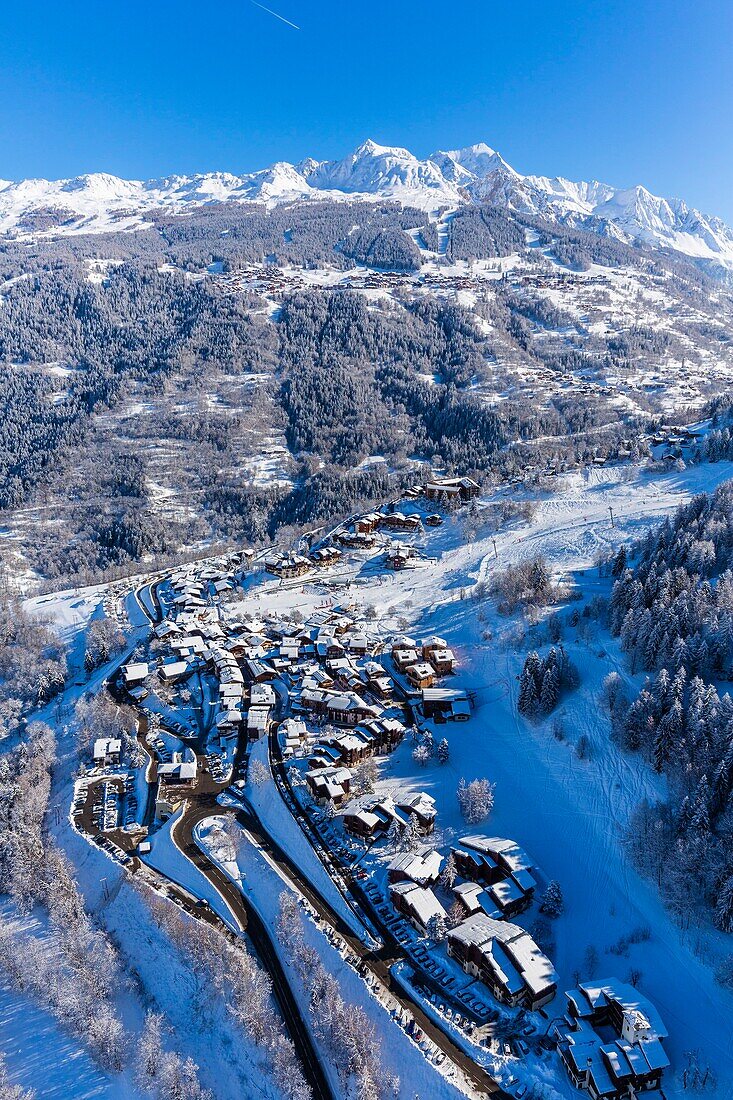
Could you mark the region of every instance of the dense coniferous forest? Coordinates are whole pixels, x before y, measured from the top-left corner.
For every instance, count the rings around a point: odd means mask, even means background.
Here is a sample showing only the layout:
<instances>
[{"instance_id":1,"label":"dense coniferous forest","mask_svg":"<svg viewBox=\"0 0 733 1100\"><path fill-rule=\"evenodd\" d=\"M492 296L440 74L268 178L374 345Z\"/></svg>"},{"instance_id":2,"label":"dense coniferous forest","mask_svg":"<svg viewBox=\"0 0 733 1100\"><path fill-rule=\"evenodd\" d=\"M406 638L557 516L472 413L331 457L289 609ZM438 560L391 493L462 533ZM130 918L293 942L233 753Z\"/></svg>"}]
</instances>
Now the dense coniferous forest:
<instances>
[{"instance_id":1,"label":"dense coniferous forest","mask_svg":"<svg viewBox=\"0 0 733 1100\"><path fill-rule=\"evenodd\" d=\"M605 686L616 737L626 749L643 753L656 770L668 776L669 800L659 805L644 804L637 813L629 842L641 866L654 875L667 899L676 907L707 905L713 908L717 924L725 931L733 931L733 701L727 689L733 673L733 482L724 483L712 496L698 496L636 546L631 569L624 548L608 564L616 578L609 607L611 629L629 656L632 669L653 672L635 699L627 699L619 679L612 674Z\"/></svg>"}]
</instances>

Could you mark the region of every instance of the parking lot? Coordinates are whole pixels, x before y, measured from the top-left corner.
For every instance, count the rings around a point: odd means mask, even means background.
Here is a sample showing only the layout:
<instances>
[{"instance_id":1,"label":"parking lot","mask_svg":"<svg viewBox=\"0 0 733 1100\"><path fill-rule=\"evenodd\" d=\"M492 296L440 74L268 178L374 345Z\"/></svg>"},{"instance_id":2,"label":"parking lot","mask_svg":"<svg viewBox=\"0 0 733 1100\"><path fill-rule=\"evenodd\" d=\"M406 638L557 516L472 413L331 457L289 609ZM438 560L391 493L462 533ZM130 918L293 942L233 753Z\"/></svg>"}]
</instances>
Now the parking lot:
<instances>
[{"instance_id":1,"label":"parking lot","mask_svg":"<svg viewBox=\"0 0 733 1100\"><path fill-rule=\"evenodd\" d=\"M138 806L134 774L124 776L103 776L80 781L77 786L72 808L72 818L76 828L87 835L96 843L124 862L121 856L134 850L139 838L140 828L137 822Z\"/></svg>"}]
</instances>

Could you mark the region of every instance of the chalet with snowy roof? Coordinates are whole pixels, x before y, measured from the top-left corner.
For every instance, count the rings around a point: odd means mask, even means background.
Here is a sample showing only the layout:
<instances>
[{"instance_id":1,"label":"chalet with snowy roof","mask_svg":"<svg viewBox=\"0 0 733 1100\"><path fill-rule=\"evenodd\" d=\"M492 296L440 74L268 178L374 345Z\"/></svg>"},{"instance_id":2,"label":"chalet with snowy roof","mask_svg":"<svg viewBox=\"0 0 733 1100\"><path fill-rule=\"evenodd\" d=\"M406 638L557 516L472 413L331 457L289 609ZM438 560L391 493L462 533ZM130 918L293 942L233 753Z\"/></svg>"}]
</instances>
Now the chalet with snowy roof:
<instances>
[{"instance_id":1,"label":"chalet with snowy roof","mask_svg":"<svg viewBox=\"0 0 733 1100\"><path fill-rule=\"evenodd\" d=\"M363 839L372 839L388 832L393 822L397 823L402 830L407 826L407 820L398 810L390 798L381 799L371 798L360 802L350 804L344 813L342 819L344 827L347 831Z\"/></svg>"},{"instance_id":2,"label":"chalet with snowy roof","mask_svg":"<svg viewBox=\"0 0 733 1100\"><path fill-rule=\"evenodd\" d=\"M366 684L370 692L375 695L380 699L385 700L389 699L393 696L394 690L394 681L381 668L381 672L370 676L366 679Z\"/></svg>"},{"instance_id":3,"label":"chalet with snowy roof","mask_svg":"<svg viewBox=\"0 0 733 1100\"><path fill-rule=\"evenodd\" d=\"M435 849L428 849L421 853L411 852L401 853L395 856L389 864L388 869L388 879L389 883L408 881L415 883L421 886L429 886L437 882L443 862L443 856Z\"/></svg>"},{"instance_id":4,"label":"chalet with snowy roof","mask_svg":"<svg viewBox=\"0 0 733 1100\"><path fill-rule=\"evenodd\" d=\"M534 874L535 868L530 858L514 841L503 838L474 835L461 838L460 844L452 849L459 876L489 889L490 895L502 915L511 916L527 908L532 900L536 885Z\"/></svg>"},{"instance_id":5,"label":"chalet with snowy roof","mask_svg":"<svg viewBox=\"0 0 733 1100\"><path fill-rule=\"evenodd\" d=\"M463 882L454 887L453 893L464 909L467 916L477 913L483 913L496 919L510 919L525 910L529 904L529 896L510 877L501 879L487 888L478 883L469 881Z\"/></svg>"},{"instance_id":6,"label":"chalet with snowy roof","mask_svg":"<svg viewBox=\"0 0 733 1100\"><path fill-rule=\"evenodd\" d=\"M455 669L456 660L452 650L448 646L442 649L434 650L429 658L429 662L434 669L438 676L444 676L452 674Z\"/></svg>"},{"instance_id":7,"label":"chalet with snowy roof","mask_svg":"<svg viewBox=\"0 0 733 1100\"><path fill-rule=\"evenodd\" d=\"M330 721L338 725L352 726L378 716L378 709L367 704L354 692L334 692L323 689L308 689L304 687L301 692L299 701L302 708L317 714L324 715Z\"/></svg>"},{"instance_id":8,"label":"chalet with snowy roof","mask_svg":"<svg viewBox=\"0 0 733 1100\"><path fill-rule=\"evenodd\" d=\"M366 655L369 647L368 640L366 634L360 631L353 630L345 634L343 640L348 652L360 656Z\"/></svg>"},{"instance_id":9,"label":"chalet with snowy roof","mask_svg":"<svg viewBox=\"0 0 733 1100\"><path fill-rule=\"evenodd\" d=\"M158 671L158 674L161 680L166 683L174 683L183 679L192 671L192 666L186 661L181 660L177 661L170 661L161 665Z\"/></svg>"},{"instance_id":10,"label":"chalet with snowy roof","mask_svg":"<svg viewBox=\"0 0 733 1100\"><path fill-rule=\"evenodd\" d=\"M447 675L453 672L455 667L455 658L445 639L435 636L422 641L422 656L425 661L430 663L438 675Z\"/></svg>"},{"instance_id":11,"label":"chalet with snowy roof","mask_svg":"<svg viewBox=\"0 0 733 1100\"><path fill-rule=\"evenodd\" d=\"M341 732L322 736L314 750L314 753L319 753L326 749L332 750L338 754L338 760L351 767L374 755L379 747L376 739L367 731L356 726L351 732Z\"/></svg>"},{"instance_id":12,"label":"chalet with snowy roof","mask_svg":"<svg viewBox=\"0 0 733 1100\"><path fill-rule=\"evenodd\" d=\"M123 666L122 670L123 676L123 682L125 687L129 688L141 685L149 674L149 666L147 662L133 662Z\"/></svg>"},{"instance_id":13,"label":"chalet with snowy roof","mask_svg":"<svg viewBox=\"0 0 733 1100\"><path fill-rule=\"evenodd\" d=\"M497 920L483 913L477 913L448 932L447 943L448 954L457 961L466 972L484 982L498 1000L511 1006L522 1006L535 1011L554 998L557 990L557 975L552 964L525 930L509 922Z\"/></svg>"},{"instance_id":14,"label":"chalet with snowy roof","mask_svg":"<svg viewBox=\"0 0 733 1100\"><path fill-rule=\"evenodd\" d=\"M342 552L337 548L332 546L328 546L312 551L309 556L310 560L316 567L322 568L326 568L339 564L342 558Z\"/></svg>"},{"instance_id":15,"label":"chalet with snowy roof","mask_svg":"<svg viewBox=\"0 0 733 1100\"><path fill-rule=\"evenodd\" d=\"M396 510L390 513L381 515L380 520L380 526L392 530L417 531L421 528L421 517L417 513L406 515L398 510Z\"/></svg>"},{"instance_id":16,"label":"chalet with snowy roof","mask_svg":"<svg viewBox=\"0 0 733 1100\"><path fill-rule=\"evenodd\" d=\"M447 921L447 913L431 889L410 881L403 881L390 884L390 896L395 909L409 921L421 935L425 934L432 919L436 918Z\"/></svg>"},{"instance_id":17,"label":"chalet with snowy roof","mask_svg":"<svg viewBox=\"0 0 733 1100\"><path fill-rule=\"evenodd\" d=\"M191 748L185 747L182 751L174 752L170 761L159 764L157 773L159 781L168 785L185 786L191 786L195 783L197 775L197 757Z\"/></svg>"},{"instance_id":18,"label":"chalet with snowy roof","mask_svg":"<svg viewBox=\"0 0 733 1100\"><path fill-rule=\"evenodd\" d=\"M322 768L334 766L342 764L342 757L339 749L332 745L326 745L318 742L313 748L308 760L308 766L309 770L315 770Z\"/></svg>"},{"instance_id":19,"label":"chalet with snowy roof","mask_svg":"<svg viewBox=\"0 0 733 1100\"><path fill-rule=\"evenodd\" d=\"M293 553L283 555L279 554L269 555L264 561L265 571L282 579L292 579L303 575L311 570L312 564L306 557Z\"/></svg>"},{"instance_id":20,"label":"chalet with snowy roof","mask_svg":"<svg viewBox=\"0 0 733 1100\"><path fill-rule=\"evenodd\" d=\"M248 738L256 740L266 735L269 729L271 710L269 706L259 706L255 705L248 708L246 720L246 726Z\"/></svg>"},{"instance_id":21,"label":"chalet with snowy roof","mask_svg":"<svg viewBox=\"0 0 733 1100\"><path fill-rule=\"evenodd\" d=\"M95 740L93 748L93 758L96 766L114 766L119 765L121 759L122 747L122 743L121 739L113 738L99 738Z\"/></svg>"},{"instance_id":22,"label":"chalet with snowy roof","mask_svg":"<svg viewBox=\"0 0 733 1100\"><path fill-rule=\"evenodd\" d=\"M317 658L323 662L330 662L344 658L347 653L342 643L333 636L328 634L321 634L315 642L315 653Z\"/></svg>"},{"instance_id":23,"label":"chalet with snowy roof","mask_svg":"<svg viewBox=\"0 0 733 1100\"><path fill-rule=\"evenodd\" d=\"M424 522L426 526L434 528L442 525L443 519L441 515L437 513L432 513L425 518Z\"/></svg>"},{"instance_id":24,"label":"chalet with snowy roof","mask_svg":"<svg viewBox=\"0 0 733 1100\"><path fill-rule=\"evenodd\" d=\"M420 655L417 649L413 648L400 648L392 651L392 658L396 668L399 672L404 673L408 667L420 663Z\"/></svg>"},{"instance_id":25,"label":"chalet with snowy roof","mask_svg":"<svg viewBox=\"0 0 733 1100\"><path fill-rule=\"evenodd\" d=\"M181 658L186 658L196 656L194 655L202 656L208 648L204 639L201 635L187 634L171 640L169 643L171 651Z\"/></svg>"},{"instance_id":26,"label":"chalet with snowy roof","mask_svg":"<svg viewBox=\"0 0 733 1100\"><path fill-rule=\"evenodd\" d=\"M326 670L314 664L306 666L302 670L302 676L301 685L303 690L322 689L331 687L334 682L333 676Z\"/></svg>"},{"instance_id":27,"label":"chalet with snowy roof","mask_svg":"<svg viewBox=\"0 0 733 1100\"><path fill-rule=\"evenodd\" d=\"M425 486L425 494L428 500L434 500L444 503L448 503L452 501L464 503L474 499L480 494L480 486L473 479L466 477L441 479L430 482Z\"/></svg>"},{"instance_id":28,"label":"chalet with snowy roof","mask_svg":"<svg viewBox=\"0 0 733 1100\"><path fill-rule=\"evenodd\" d=\"M334 537L341 546L352 549L370 549L375 546L376 540L374 533L361 533L356 531L344 530L337 533Z\"/></svg>"},{"instance_id":29,"label":"chalet with snowy roof","mask_svg":"<svg viewBox=\"0 0 733 1100\"><path fill-rule=\"evenodd\" d=\"M341 766L331 766L322 768L310 770L305 774L306 783L313 798L319 805L324 806L330 804L337 808L345 802L350 792L352 774L349 768Z\"/></svg>"},{"instance_id":30,"label":"chalet with snowy roof","mask_svg":"<svg viewBox=\"0 0 733 1100\"><path fill-rule=\"evenodd\" d=\"M407 667L405 671L406 676L411 686L417 689L425 689L433 686L436 678L435 671L431 664L424 662L418 662Z\"/></svg>"},{"instance_id":31,"label":"chalet with snowy roof","mask_svg":"<svg viewBox=\"0 0 733 1100\"><path fill-rule=\"evenodd\" d=\"M281 639L278 651L278 655L281 660L289 664L295 662L300 658L301 646L300 638L285 636Z\"/></svg>"},{"instance_id":32,"label":"chalet with snowy roof","mask_svg":"<svg viewBox=\"0 0 733 1100\"><path fill-rule=\"evenodd\" d=\"M243 669L249 681L254 683L267 681L275 678L275 671L273 667L265 661L246 658L243 661Z\"/></svg>"},{"instance_id":33,"label":"chalet with snowy roof","mask_svg":"<svg viewBox=\"0 0 733 1100\"><path fill-rule=\"evenodd\" d=\"M355 665L349 659L342 659L328 662L328 668L333 674L340 688L345 688L346 690L358 692L364 687L364 681Z\"/></svg>"},{"instance_id":34,"label":"chalet with snowy roof","mask_svg":"<svg viewBox=\"0 0 733 1100\"><path fill-rule=\"evenodd\" d=\"M215 722L217 729L222 736L226 736L232 733L238 733L240 730L244 721L244 715L239 706L222 706L216 716Z\"/></svg>"},{"instance_id":35,"label":"chalet with snowy roof","mask_svg":"<svg viewBox=\"0 0 733 1100\"><path fill-rule=\"evenodd\" d=\"M381 715L380 717L361 723L356 727L354 732L367 734L373 739L376 753L389 753L400 743L405 732L405 726L399 719L386 715Z\"/></svg>"},{"instance_id":36,"label":"chalet with snowy roof","mask_svg":"<svg viewBox=\"0 0 733 1100\"><path fill-rule=\"evenodd\" d=\"M441 687L431 687L422 690L421 710L426 718L430 718L439 723L443 723L447 721L468 721L471 715L471 709L467 691L460 689L453 689Z\"/></svg>"},{"instance_id":37,"label":"chalet with snowy roof","mask_svg":"<svg viewBox=\"0 0 733 1100\"><path fill-rule=\"evenodd\" d=\"M395 801L396 806L405 813L414 818L420 831L424 834L432 833L437 815L434 798L423 791L416 794L399 796Z\"/></svg>"},{"instance_id":38,"label":"chalet with snowy roof","mask_svg":"<svg viewBox=\"0 0 733 1100\"><path fill-rule=\"evenodd\" d=\"M303 721L292 718L287 718L278 726L278 737L283 757L292 756L301 751L308 737L307 727Z\"/></svg>"},{"instance_id":39,"label":"chalet with snowy roof","mask_svg":"<svg viewBox=\"0 0 733 1100\"><path fill-rule=\"evenodd\" d=\"M659 1089L664 1071L670 1065L662 1044L668 1033L655 1006L634 987L615 978L583 983L566 994L567 1010L564 1021L555 1026L559 1054L572 1082L577 1088L586 1090L593 1100L620 1100L634 1097L640 1092Z\"/></svg>"},{"instance_id":40,"label":"chalet with snowy roof","mask_svg":"<svg viewBox=\"0 0 733 1100\"><path fill-rule=\"evenodd\" d=\"M182 633L182 629L179 624L168 619L163 619L154 629L155 636L159 639L164 639L167 637L177 634Z\"/></svg>"},{"instance_id":41,"label":"chalet with snowy roof","mask_svg":"<svg viewBox=\"0 0 733 1100\"><path fill-rule=\"evenodd\" d=\"M382 519L382 514L377 512L373 512L358 517L354 520L353 525L355 532L362 534L368 534L377 530Z\"/></svg>"},{"instance_id":42,"label":"chalet with snowy roof","mask_svg":"<svg viewBox=\"0 0 733 1100\"><path fill-rule=\"evenodd\" d=\"M249 694L251 706L262 706L271 707L275 706L277 698L274 689L270 683L254 683L250 685Z\"/></svg>"},{"instance_id":43,"label":"chalet with snowy roof","mask_svg":"<svg viewBox=\"0 0 733 1100\"><path fill-rule=\"evenodd\" d=\"M386 552L384 561L386 568L396 571L400 571L409 567L414 557L414 553L411 548L400 545L390 547Z\"/></svg>"}]
</instances>

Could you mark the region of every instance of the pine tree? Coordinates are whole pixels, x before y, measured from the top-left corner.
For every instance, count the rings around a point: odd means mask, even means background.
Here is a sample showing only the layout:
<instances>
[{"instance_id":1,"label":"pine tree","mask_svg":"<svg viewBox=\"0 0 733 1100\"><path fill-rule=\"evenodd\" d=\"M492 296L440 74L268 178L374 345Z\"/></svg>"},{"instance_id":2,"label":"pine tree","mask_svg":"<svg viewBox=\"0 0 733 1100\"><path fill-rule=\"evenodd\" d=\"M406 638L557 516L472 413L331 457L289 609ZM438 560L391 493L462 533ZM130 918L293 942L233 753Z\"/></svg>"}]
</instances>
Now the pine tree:
<instances>
[{"instance_id":1,"label":"pine tree","mask_svg":"<svg viewBox=\"0 0 733 1100\"><path fill-rule=\"evenodd\" d=\"M541 669L538 654L528 654L520 679L518 702L518 709L521 714L527 717L533 717L538 713L539 703L534 667L530 659L533 655L537 660L537 664Z\"/></svg>"},{"instance_id":2,"label":"pine tree","mask_svg":"<svg viewBox=\"0 0 733 1100\"><path fill-rule=\"evenodd\" d=\"M551 880L548 884L540 903L539 909L543 913L552 918L560 917L564 910L564 900L560 884L555 880Z\"/></svg>"},{"instance_id":3,"label":"pine tree","mask_svg":"<svg viewBox=\"0 0 733 1100\"><path fill-rule=\"evenodd\" d=\"M707 776L703 775L699 783L693 803L688 832L704 836L710 833L710 819L709 815L710 793Z\"/></svg>"},{"instance_id":4,"label":"pine tree","mask_svg":"<svg viewBox=\"0 0 733 1100\"><path fill-rule=\"evenodd\" d=\"M679 634L672 648L671 663L675 670L679 672L685 671L689 660L689 654L687 644L682 636Z\"/></svg>"},{"instance_id":5,"label":"pine tree","mask_svg":"<svg viewBox=\"0 0 733 1100\"><path fill-rule=\"evenodd\" d=\"M410 814L407 824L402 836L402 842L405 849L409 851L416 851L420 846L422 842L422 837L417 818L415 814Z\"/></svg>"},{"instance_id":6,"label":"pine tree","mask_svg":"<svg viewBox=\"0 0 733 1100\"><path fill-rule=\"evenodd\" d=\"M436 944L441 943L445 938L447 931L446 919L440 914L435 914L429 919L426 931L429 938Z\"/></svg>"},{"instance_id":7,"label":"pine tree","mask_svg":"<svg viewBox=\"0 0 733 1100\"><path fill-rule=\"evenodd\" d=\"M715 922L718 928L727 933L733 932L733 873L725 878L718 897L715 908Z\"/></svg>"},{"instance_id":8,"label":"pine tree","mask_svg":"<svg viewBox=\"0 0 733 1100\"><path fill-rule=\"evenodd\" d=\"M425 767L430 763L431 755L426 743L421 743L415 747L412 753L413 761L420 767Z\"/></svg>"},{"instance_id":9,"label":"pine tree","mask_svg":"<svg viewBox=\"0 0 733 1100\"><path fill-rule=\"evenodd\" d=\"M726 804L733 788L733 736L730 730L727 730L728 746L714 774L712 805L714 814L720 813Z\"/></svg>"},{"instance_id":10,"label":"pine tree","mask_svg":"<svg viewBox=\"0 0 733 1100\"><path fill-rule=\"evenodd\" d=\"M539 712L544 716L550 714L556 705L558 700L559 690L557 666L551 665L546 668L542 681L542 685L539 700Z\"/></svg>"},{"instance_id":11,"label":"pine tree","mask_svg":"<svg viewBox=\"0 0 733 1100\"><path fill-rule=\"evenodd\" d=\"M654 741L653 754L653 759L655 770L661 773L669 761L678 745L682 733L683 721L683 714L682 707L679 701L675 700L664 715L659 723Z\"/></svg>"},{"instance_id":12,"label":"pine tree","mask_svg":"<svg viewBox=\"0 0 733 1100\"><path fill-rule=\"evenodd\" d=\"M386 835L386 842L389 848L394 851L399 850L402 846L403 839L405 828L397 818L393 818Z\"/></svg>"},{"instance_id":13,"label":"pine tree","mask_svg":"<svg viewBox=\"0 0 733 1100\"><path fill-rule=\"evenodd\" d=\"M671 679L667 670L663 667L659 672L656 679L652 693L655 704L657 714L660 715L664 714L670 705L671 687Z\"/></svg>"},{"instance_id":14,"label":"pine tree","mask_svg":"<svg viewBox=\"0 0 733 1100\"><path fill-rule=\"evenodd\" d=\"M620 577L625 571L627 564L627 555L626 548L622 546L614 558L611 569L612 575L616 578Z\"/></svg>"},{"instance_id":15,"label":"pine tree","mask_svg":"<svg viewBox=\"0 0 733 1100\"><path fill-rule=\"evenodd\" d=\"M444 765L448 763L450 758L450 749L448 740L444 737L439 743L437 749L437 757L439 764Z\"/></svg>"}]
</instances>

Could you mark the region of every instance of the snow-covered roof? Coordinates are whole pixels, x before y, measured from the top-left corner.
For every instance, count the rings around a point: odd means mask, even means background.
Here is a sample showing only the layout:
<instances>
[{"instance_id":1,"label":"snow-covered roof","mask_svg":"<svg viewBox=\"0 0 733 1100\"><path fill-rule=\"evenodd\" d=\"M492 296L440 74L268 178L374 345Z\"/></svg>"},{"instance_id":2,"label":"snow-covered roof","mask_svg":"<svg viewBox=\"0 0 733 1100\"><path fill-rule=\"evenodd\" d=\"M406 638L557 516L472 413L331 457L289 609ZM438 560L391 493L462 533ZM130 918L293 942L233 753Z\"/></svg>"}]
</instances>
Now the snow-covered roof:
<instances>
[{"instance_id":1,"label":"snow-covered roof","mask_svg":"<svg viewBox=\"0 0 733 1100\"><path fill-rule=\"evenodd\" d=\"M423 679L430 678L435 676L435 671L431 665L425 662L419 662L412 665L407 668L407 675L415 679Z\"/></svg>"},{"instance_id":2,"label":"snow-covered roof","mask_svg":"<svg viewBox=\"0 0 733 1100\"><path fill-rule=\"evenodd\" d=\"M161 675L167 679L173 678L184 675L189 670L189 665L184 661L174 661L163 664L160 669Z\"/></svg>"},{"instance_id":3,"label":"snow-covered roof","mask_svg":"<svg viewBox=\"0 0 733 1100\"><path fill-rule=\"evenodd\" d=\"M509 839L496 837L488 837L480 835L472 835L460 838L460 843L465 847L488 855L506 866L512 873L524 871L531 869L533 864L526 852L514 841Z\"/></svg>"},{"instance_id":4,"label":"snow-covered roof","mask_svg":"<svg viewBox=\"0 0 733 1100\"><path fill-rule=\"evenodd\" d=\"M287 718L282 722L278 728L278 732L288 738L295 738L299 739L306 736L307 732L307 726L303 721L292 718Z\"/></svg>"},{"instance_id":5,"label":"snow-covered roof","mask_svg":"<svg viewBox=\"0 0 733 1100\"><path fill-rule=\"evenodd\" d=\"M416 813L421 816L426 817L431 817L435 816L435 799L424 792L420 792L415 794L399 796L396 800L396 805L403 810Z\"/></svg>"},{"instance_id":6,"label":"snow-covered roof","mask_svg":"<svg viewBox=\"0 0 733 1100\"><path fill-rule=\"evenodd\" d=\"M390 892L394 895L401 895L423 928L427 926L432 917L439 917L446 920L447 915L445 910L432 891L413 882L402 882L390 885Z\"/></svg>"},{"instance_id":7,"label":"snow-covered roof","mask_svg":"<svg viewBox=\"0 0 733 1100\"><path fill-rule=\"evenodd\" d=\"M646 1017L652 1030L657 1037L663 1039L669 1035L656 1007L633 986L614 977L580 984L575 994L579 994L584 998L591 1010L601 1008L612 1001L620 1005L624 1012L640 1011Z\"/></svg>"},{"instance_id":8,"label":"snow-covered roof","mask_svg":"<svg viewBox=\"0 0 733 1100\"><path fill-rule=\"evenodd\" d=\"M147 662L134 662L124 666L123 672L125 681L129 683L145 679L149 673L149 666Z\"/></svg>"},{"instance_id":9,"label":"snow-covered roof","mask_svg":"<svg viewBox=\"0 0 733 1100\"><path fill-rule=\"evenodd\" d=\"M450 931L449 937L468 946L474 946L498 963L503 973L510 979L511 975L507 969L509 965L517 970L528 989L537 994L557 981L557 975L551 962L525 930L509 922L497 920L483 913L472 916ZM499 950L494 947L495 943L501 946Z\"/></svg>"},{"instance_id":10,"label":"snow-covered roof","mask_svg":"<svg viewBox=\"0 0 733 1100\"><path fill-rule=\"evenodd\" d=\"M422 884L429 881L434 881L440 872L443 860L441 855L436 849L431 849L421 854L412 852L397 854L389 864L389 871L395 871L400 872L417 884Z\"/></svg>"},{"instance_id":11,"label":"snow-covered roof","mask_svg":"<svg viewBox=\"0 0 733 1100\"><path fill-rule=\"evenodd\" d=\"M107 756L118 755L121 753L122 744L121 739L109 738L99 738L94 741L93 756L95 761L106 759Z\"/></svg>"}]
</instances>

